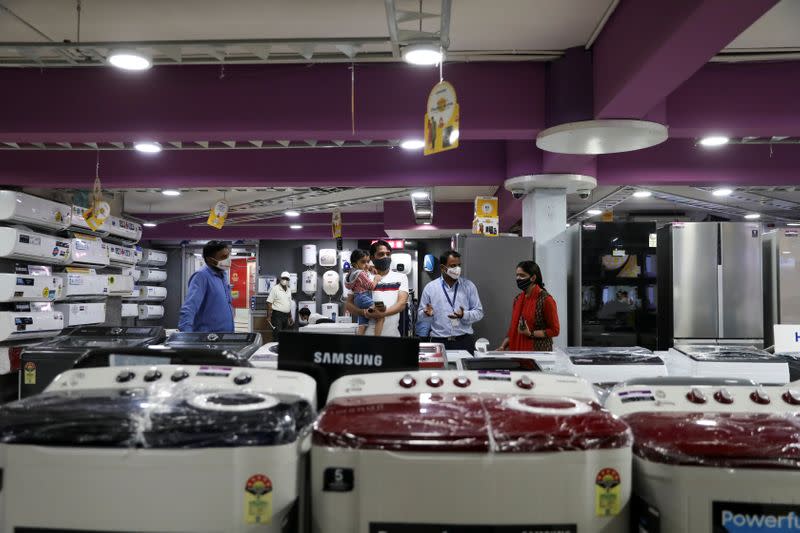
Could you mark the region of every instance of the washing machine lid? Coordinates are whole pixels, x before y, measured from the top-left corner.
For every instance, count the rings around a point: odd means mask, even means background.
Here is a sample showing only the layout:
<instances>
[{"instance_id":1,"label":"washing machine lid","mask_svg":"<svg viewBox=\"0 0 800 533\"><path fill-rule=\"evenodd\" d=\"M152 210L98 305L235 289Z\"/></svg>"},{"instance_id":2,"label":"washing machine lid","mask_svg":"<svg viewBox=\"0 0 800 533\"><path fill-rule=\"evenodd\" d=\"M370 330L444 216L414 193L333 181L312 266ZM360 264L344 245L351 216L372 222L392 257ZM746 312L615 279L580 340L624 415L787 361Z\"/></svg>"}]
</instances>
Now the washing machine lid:
<instances>
[{"instance_id":1,"label":"washing machine lid","mask_svg":"<svg viewBox=\"0 0 800 533\"><path fill-rule=\"evenodd\" d=\"M769 353L765 351L751 346L701 345L679 345L674 348L692 359L699 362L712 362L775 363L782 364L786 361L778 356Z\"/></svg>"},{"instance_id":2,"label":"washing machine lid","mask_svg":"<svg viewBox=\"0 0 800 533\"><path fill-rule=\"evenodd\" d=\"M240 357L246 358L253 354L262 344L261 335L257 333L232 333L186 332L177 332L170 335L166 342L167 346L181 349L188 348L192 349L203 348L227 351L236 354Z\"/></svg>"},{"instance_id":3,"label":"washing machine lid","mask_svg":"<svg viewBox=\"0 0 800 533\"><path fill-rule=\"evenodd\" d=\"M38 350L55 351L66 351L80 353L92 348L123 348L145 346L162 342L165 338L164 328L160 326L148 327L119 327L90 326L76 328L67 334L43 342L27 351L34 352Z\"/></svg>"},{"instance_id":4,"label":"washing machine lid","mask_svg":"<svg viewBox=\"0 0 800 533\"><path fill-rule=\"evenodd\" d=\"M573 347L564 349L572 364L580 366L587 365L665 365L664 361L648 349L639 347Z\"/></svg>"},{"instance_id":5,"label":"washing machine lid","mask_svg":"<svg viewBox=\"0 0 800 533\"><path fill-rule=\"evenodd\" d=\"M708 413L693 413L681 412L663 413L639 412L623 417L633 430L635 455L648 461L672 465L726 468L783 469L800 470L800 414Z\"/></svg>"},{"instance_id":6,"label":"washing machine lid","mask_svg":"<svg viewBox=\"0 0 800 533\"><path fill-rule=\"evenodd\" d=\"M177 349L160 346L153 347L131 347L127 348L119 347L91 349L87 351L76 361L74 368L87 368L154 365L213 365L249 367L253 366L245 359L240 358L237 354L221 350L200 348L194 349Z\"/></svg>"},{"instance_id":7,"label":"washing machine lid","mask_svg":"<svg viewBox=\"0 0 800 533\"><path fill-rule=\"evenodd\" d=\"M328 403L315 426L313 441L315 445L332 447L376 450L426 452L527 453L619 448L631 445L630 433L626 425L594 402L559 397L473 394L422 394L384 395L337 398Z\"/></svg>"}]
</instances>

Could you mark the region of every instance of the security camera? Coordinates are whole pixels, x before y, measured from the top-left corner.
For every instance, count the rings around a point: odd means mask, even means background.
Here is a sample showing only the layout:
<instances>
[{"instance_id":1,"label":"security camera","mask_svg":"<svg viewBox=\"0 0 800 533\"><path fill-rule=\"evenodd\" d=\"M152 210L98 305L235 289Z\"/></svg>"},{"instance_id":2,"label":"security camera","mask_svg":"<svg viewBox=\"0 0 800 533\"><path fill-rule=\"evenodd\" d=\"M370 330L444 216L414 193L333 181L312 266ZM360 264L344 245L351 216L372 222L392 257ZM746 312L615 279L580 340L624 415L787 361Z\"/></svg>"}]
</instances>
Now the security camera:
<instances>
[{"instance_id":1,"label":"security camera","mask_svg":"<svg viewBox=\"0 0 800 533\"><path fill-rule=\"evenodd\" d=\"M513 198L519 200L523 198L527 193L528 192L523 189L512 189L511 191Z\"/></svg>"},{"instance_id":2,"label":"security camera","mask_svg":"<svg viewBox=\"0 0 800 533\"><path fill-rule=\"evenodd\" d=\"M585 199L589 198L591 194L591 190L587 190L583 189L585 190L578 190L577 193L581 199Z\"/></svg>"}]
</instances>

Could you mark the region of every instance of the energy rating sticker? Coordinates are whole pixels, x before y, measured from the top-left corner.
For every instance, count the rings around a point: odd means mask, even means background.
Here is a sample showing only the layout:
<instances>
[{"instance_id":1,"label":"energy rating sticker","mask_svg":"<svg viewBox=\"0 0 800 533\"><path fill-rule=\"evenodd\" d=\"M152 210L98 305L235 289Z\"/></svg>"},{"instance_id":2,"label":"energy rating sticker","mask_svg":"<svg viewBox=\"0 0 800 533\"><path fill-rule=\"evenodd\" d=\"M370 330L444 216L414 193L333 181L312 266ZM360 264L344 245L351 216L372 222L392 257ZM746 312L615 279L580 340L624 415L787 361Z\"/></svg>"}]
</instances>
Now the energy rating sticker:
<instances>
[{"instance_id":1,"label":"energy rating sticker","mask_svg":"<svg viewBox=\"0 0 800 533\"><path fill-rule=\"evenodd\" d=\"M24 385L36 385L36 364L30 361L25 363L24 368Z\"/></svg>"},{"instance_id":2,"label":"energy rating sticker","mask_svg":"<svg viewBox=\"0 0 800 533\"><path fill-rule=\"evenodd\" d=\"M597 516L614 516L619 514L621 509L621 479L618 471L611 468L605 468L598 473L595 480L595 511Z\"/></svg>"},{"instance_id":3,"label":"energy rating sticker","mask_svg":"<svg viewBox=\"0 0 800 533\"><path fill-rule=\"evenodd\" d=\"M261 474L251 475L245 486L244 515L245 523L250 524L267 524L271 522L272 516L272 492L273 488L271 480L268 476Z\"/></svg>"}]
</instances>

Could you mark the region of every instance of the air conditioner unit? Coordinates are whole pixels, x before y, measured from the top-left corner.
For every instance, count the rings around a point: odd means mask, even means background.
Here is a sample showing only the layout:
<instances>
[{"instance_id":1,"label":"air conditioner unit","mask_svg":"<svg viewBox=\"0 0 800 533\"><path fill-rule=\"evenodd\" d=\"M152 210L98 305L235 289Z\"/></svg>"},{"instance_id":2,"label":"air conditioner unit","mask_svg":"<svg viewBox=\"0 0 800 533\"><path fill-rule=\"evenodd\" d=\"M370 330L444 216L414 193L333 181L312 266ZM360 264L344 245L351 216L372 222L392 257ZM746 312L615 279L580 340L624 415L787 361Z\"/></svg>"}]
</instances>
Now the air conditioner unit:
<instances>
[{"instance_id":1,"label":"air conditioner unit","mask_svg":"<svg viewBox=\"0 0 800 533\"><path fill-rule=\"evenodd\" d=\"M107 221L102 224L97 230L93 230L85 220L84 215L89 209L72 204L69 227L70 229L95 235L104 236L108 235L107 226Z\"/></svg>"},{"instance_id":2,"label":"air conditioner unit","mask_svg":"<svg viewBox=\"0 0 800 533\"><path fill-rule=\"evenodd\" d=\"M134 247L110 243L104 243L104 244L108 252L110 266L125 267L130 267L134 265L138 262L136 249Z\"/></svg>"},{"instance_id":3,"label":"air conditioner unit","mask_svg":"<svg viewBox=\"0 0 800 533\"><path fill-rule=\"evenodd\" d=\"M150 320L159 319L164 316L164 307L160 305L142 304L138 306L138 318L141 320Z\"/></svg>"},{"instance_id":4,"label":"air conditioner unit","mask_svg":"<svg viewBox=\"0 0 800 533\"><path fill-rule=\"evenodd\" d=\"M66 272L54 274L63 281L63 288L60 300L77 299L100 299L105 297L109 294L108 279L106 275L97 275L94 270L87 269L83 272Z\"/></svg>"},{"instance_id":5,"label":"air conditioner unit","mask_svg":"<svg viewBox=\"0 0 800 533\"><path fill-rule=\"evenodd\" d=\"M141 273L140 277L138 281L145 282L153 282L158 283L166 281L167 277L167 273L166 271L149 268L146 267L141 269Z\"/></svg>"},{"instance_id":6,"label":"air conditioner unit","mask_svg":"<svg viewBox=\"0 0 800 533\"><path fill-rule=\"evenodd\" d=\"M69 225L71 209L68 205L48 200L19 192L4 190L0 192L0 221L11 223L15 222L38 227L59 230L63 230Z\"/></svg>"},{"instance_id":7,"label":"air conditioner unit","mask_svg":"<svg viewBox=\"0 0 800 533\"><path fill-rule=\"evenodd\" d=\"M140 286L139 299L145 301L161 301L167 298L167 290L165 287L157 286Z\"/></svg>"},{"instance_id":8,"label":"air conditioner unit","mask_svg":"<svg viewBox=\"0 0 800 533\"><path fill-rule=\"evenodd\" d=\"M159 250L147 249L142 249L142 258L140 264L144 266L164 266L167 262L167 253Z\"/></svg>"},{"instance_id":9,"label":"air conditioner unit","mask_svg":"<svg viewBox=\"0 0 800 533\"><path fill-rule=\"evenodd\" d=\"M101 239L88 235L76 234L71 241L70 250L70 259L69 264L79 265L98 266L103 267L108 266L110 261L108 249Z\"/></svg>"},{"instance_id":10,"label":"air conditioner unit","mask_svg":"<svg viewBox=\"0 0 800 533\"><path fill-rule=\"evenodd\" d=\"M55 304L54 308L64 314L64 327L70 327L104 323L106 318L106 304L103 302L96 302L92 303L71 303Z\"/></svg>"},{"instance_id":11,"label":"air conditioner unit","mask_svg":"<svg viewBox=\"0 0 800 533\"><path fill-rule=\"evenodd\" d=\"M53 309L49 304L45 304L46 307L38 308L33 308L29 311L0 311L0 342L24 339L52 337L58 335L65 326L63 313Z\"/></svg>"},{"instance_id":12,"label":"air conditioner unit","mask_svg":"<svg viewBox=\"0 0 800 533\"><path fill-rule=\"evenodd\" d=\"M25 227L18 226L14 227L0 227L0 258L23 260L40 263L55 264L66 264L69 258L70 248L70 240L37 233Z\"/></svg>"},{"instance_id":13,"label":"air conditioner unit","mask_svg":"<svg viewBox=\"0 0 800 533\"><path fill-rule=\"evenodd\" d=\"M121 316L122 318L138 317L138 304L134 303L122 303Z\"/></svg>"},{"instance_id":14,"label":"air conditioner unit","mask_svg":"<svg viewBox=\"0 0 800 533\"><path fill-rule=\"evenodd\" d=\"M17 274L5 273L0 275L0 302L27 302L52 301L60 297L62 290L62 280L58 277L52 276L23 275Z\"/></svg>"},{"instance_id":15,"label":"air conditioner unit","mask_svg":"<svg viewBox=\"0 0 800 533\"><path fill-rule=\"evenodd\" d=\"M131 275L127 275L123 274L112 274L106 275L108 282L108 293L115 296L128 295L132 292L134 285L134 279Z\"/></svg>"},{"instance_id":16,"label":"air conditioner unit","mask_svg":"<svg viewBox=\"0 0 800 533\"><path fill-rule=\"evenodd\" d=\"M142 234L142 226L138 223L114 216L110 216L104 225L106 227L109 236L117 238L134 243L140 241Z\"/></svg>"}]
</instances>

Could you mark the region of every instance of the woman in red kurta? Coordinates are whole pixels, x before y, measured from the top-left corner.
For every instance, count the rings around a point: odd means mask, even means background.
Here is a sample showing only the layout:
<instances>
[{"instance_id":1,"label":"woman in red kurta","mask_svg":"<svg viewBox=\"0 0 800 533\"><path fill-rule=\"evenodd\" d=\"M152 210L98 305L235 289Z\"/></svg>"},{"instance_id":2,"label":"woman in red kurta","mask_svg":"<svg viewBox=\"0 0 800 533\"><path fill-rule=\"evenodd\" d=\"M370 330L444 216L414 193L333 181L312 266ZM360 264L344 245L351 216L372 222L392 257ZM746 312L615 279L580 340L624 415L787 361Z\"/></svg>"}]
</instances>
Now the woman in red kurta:
<instances>
[{"instance_id":1,"label":"woman in red kurta","mask_svg":"<svg viewBox=\"0 0 800 533\"><path fill-rule=\"evenodd\" d=\"M511 322L506 338L499 349L501 351L552 351L553 347L552 338L559 335L560 329L556 303L552 296L545 290L540 268L534 261L522 261L516 269L516 279L517 285L523 292L514 299Z\"/></svg>"}]
</instances>

